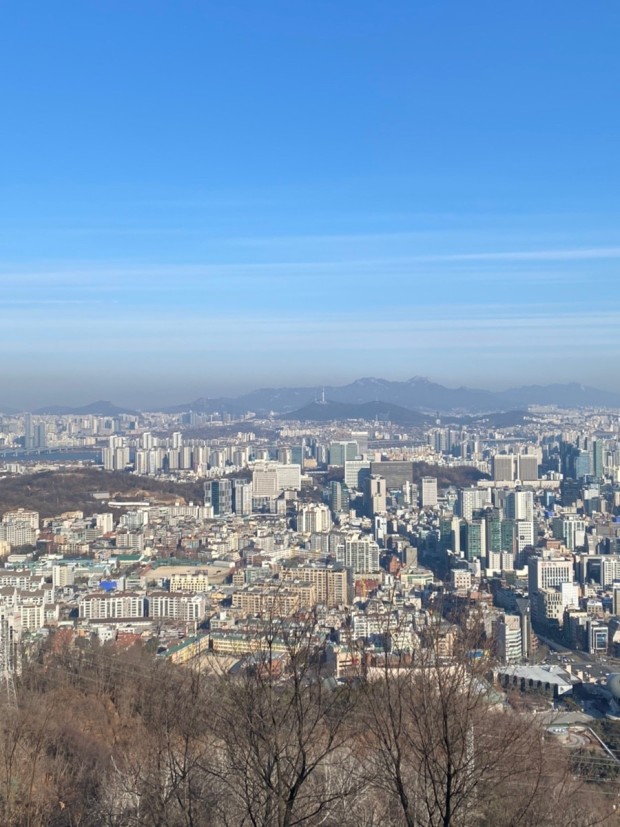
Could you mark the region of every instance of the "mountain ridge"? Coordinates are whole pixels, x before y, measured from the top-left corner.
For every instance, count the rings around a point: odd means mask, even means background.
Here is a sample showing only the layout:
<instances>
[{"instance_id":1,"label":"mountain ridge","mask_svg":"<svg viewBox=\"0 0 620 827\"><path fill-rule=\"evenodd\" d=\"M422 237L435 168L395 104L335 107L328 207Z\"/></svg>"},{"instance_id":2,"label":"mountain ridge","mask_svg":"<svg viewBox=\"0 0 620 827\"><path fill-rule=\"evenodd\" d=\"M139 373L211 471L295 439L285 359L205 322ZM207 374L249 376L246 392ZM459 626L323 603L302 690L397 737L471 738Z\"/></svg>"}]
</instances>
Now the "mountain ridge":
<instances>
[{"instance_id":1,"label":"mountain ridge","mask_svg":"<svg viewBox=\"0 0 620 827\"><path fill-rule=\"evenodd\" d=\"M117 416L123 414L128 414L132 415L140 413L127 407L118 406L106 400L99 400L83 406L79 406L75 407L58 405L54 406L45 406L34 411L34 415L76 415Z\"/></svg>"},{"instance_id":2,"label":"mountain ridge","mask_svg":"<svg viewBox=\"0 0 620 827\"><path fill-rule=\"evenodd\" d=\"M522 386L501 391L493 391L463 386L451 388L436 383L424 377L416 377L403 381L396 381L366 377L342 386L325 386L262 388L237 397L201 398L185 404L167 407L161 410L171 413L190 411L209 413L219 412L235 414L250 410L262 415L273 413L292 413L324 397L334 403L361 404L372 402L397 405L414 411L472 413L495 412L526 408L533 405L565 407L597 407L620 408L620 394L584 386L578 383Z\"/></svg>"},{"instance_id":3,"label":"mountain ridge","mask_svg":"<svg viewBox=\"0 0 620 827\"><path fill-rule=\"evenodd\" d=\"M335 386L268 387L256 389L236 397L201 397L189 402L157 408L145 406L144 411L157 411L173 414L193 411L197 413L229 413L233 415L254 411L260 416L292 413L322 399L328 399L332 403L360 405L378 401L383 406L395 405L407 410L432 414L438 412L465 415L520 410L533 406L555 406L561 408L599 407L620 409L620 394L586 386L576 382L526 385L501 391L494 391L464 386L453 388L442 385L422 376L414 376L401 382L373 377L363 377L345 385ZM117 416L123 414L137 414L140 412L102 400L81 406L46 405L32 412L37 415L86 415ZM17 409L5 407L4 413L9 415L17 413Z\"/></svg>"}]
</instances>

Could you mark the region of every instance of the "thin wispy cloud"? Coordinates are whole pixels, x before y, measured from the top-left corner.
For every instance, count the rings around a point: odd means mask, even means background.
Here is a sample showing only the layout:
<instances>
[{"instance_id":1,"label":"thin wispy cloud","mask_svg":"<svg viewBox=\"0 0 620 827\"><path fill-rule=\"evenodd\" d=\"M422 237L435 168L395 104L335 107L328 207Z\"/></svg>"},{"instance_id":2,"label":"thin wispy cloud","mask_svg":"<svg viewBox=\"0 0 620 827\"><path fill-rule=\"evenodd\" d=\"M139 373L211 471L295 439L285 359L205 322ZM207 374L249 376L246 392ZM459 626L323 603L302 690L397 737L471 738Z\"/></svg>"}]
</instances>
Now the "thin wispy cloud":
<instances>
[{"instance_id":1,"label":"thin wispy cloud","mask_svg":"<svg viewBox=\"0 0 620 827\"><path fill-rule=\"evenodd\" d=\"M602 247L596 248L539 250L519 251L493 252L462 253L425 257L429 260L444 261L579 261L605 259L620 259L620 247ZM418 260L424 260L423 256Z\"/></svg>"},{"instance_id":2,"label":"thin wispy cloud","mask_svg":"<svg viewBox=\"0 0 620 827\"><path fill-rule=\"evenodd\" d=\"M22 283L74 284L86 287L101 282L131 279L185 279L189 281L222 275L232 278L239 278L298 272L307 275L314 273L371 273L392 272L405 274L418 265L451 264L532 262L553 263L615 260L620 258L620 247L599 248L555 250L399 255L378 257L318 259L296 259L242 262L208 261L197 263L164 264L149 262L102 262L98 260L37 268L5 265L4 272L0 271L0 285L6 286ZM556 279L566 271L530 269L506 271L515 278L538 280L546 277ZM445 269L446 274L455 276L460 273L470 278L493 278L493 271L468 268L464 270ZM424 272L419 266L415 272ZM152 288L159 287L156 281Z\"/></svg>"}]
</instances>

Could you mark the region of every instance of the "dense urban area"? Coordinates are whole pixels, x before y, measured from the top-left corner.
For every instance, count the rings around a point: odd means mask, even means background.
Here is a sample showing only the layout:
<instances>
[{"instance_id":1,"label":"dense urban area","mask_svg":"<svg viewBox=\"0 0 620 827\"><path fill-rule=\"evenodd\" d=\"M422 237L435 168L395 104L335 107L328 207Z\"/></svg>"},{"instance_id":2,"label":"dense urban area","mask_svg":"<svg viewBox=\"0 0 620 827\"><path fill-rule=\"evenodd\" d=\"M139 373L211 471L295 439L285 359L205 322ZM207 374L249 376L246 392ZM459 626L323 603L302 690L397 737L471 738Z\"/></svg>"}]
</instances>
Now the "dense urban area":
<instances>
[{"instance_id":1,"label":"dense urban area","mask_svg":"<svg viewBox=\"0 0 620 827\"><path fill-rule=\"evenodd\" d=\"M311 405L312 416L204 413L7 414L0 417L0 654L4 716L0 746L0 822L11 825L416 825L616 825L620 793L620 413L613 409L532 407L525 411L473 416L434 414L414 425L396 424L379 410L370 419L328 418L324 396Z\"/></svg>"}]
</instances>

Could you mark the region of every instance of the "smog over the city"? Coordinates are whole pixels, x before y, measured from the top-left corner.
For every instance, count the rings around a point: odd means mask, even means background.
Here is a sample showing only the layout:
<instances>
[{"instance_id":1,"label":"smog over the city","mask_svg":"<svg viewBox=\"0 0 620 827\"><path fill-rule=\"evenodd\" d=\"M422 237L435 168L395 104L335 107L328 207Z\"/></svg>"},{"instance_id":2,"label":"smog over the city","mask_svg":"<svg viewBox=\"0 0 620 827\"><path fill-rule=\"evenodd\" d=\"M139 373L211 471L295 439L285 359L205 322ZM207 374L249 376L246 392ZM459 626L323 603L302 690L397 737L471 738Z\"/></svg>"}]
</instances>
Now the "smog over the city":
<instances>
[{"instance_id":1,"label":"smog over the city","mask_svg":"<svg viewBox=\"0 0 620 827\"><path fill-rule=\"evenodd\" d=\"M575 2L542 9L530 2L511 8L451 3L427 8L411 3L283 3L169 4L157 2L77 4L63 0L53 4L5 3L1 63L5 75L0 261L4 311L0 334L3 369L3 404L26 408L107 398L139 409L207 396L237 395L262 387L346 384L364 375L403 380L421 375L447 385L503 389L522 385L573 382L618 392L619 312L616 287L620 258L617 84L617 11L611 3L593 11Z\"/></svg>"}]
</instances>

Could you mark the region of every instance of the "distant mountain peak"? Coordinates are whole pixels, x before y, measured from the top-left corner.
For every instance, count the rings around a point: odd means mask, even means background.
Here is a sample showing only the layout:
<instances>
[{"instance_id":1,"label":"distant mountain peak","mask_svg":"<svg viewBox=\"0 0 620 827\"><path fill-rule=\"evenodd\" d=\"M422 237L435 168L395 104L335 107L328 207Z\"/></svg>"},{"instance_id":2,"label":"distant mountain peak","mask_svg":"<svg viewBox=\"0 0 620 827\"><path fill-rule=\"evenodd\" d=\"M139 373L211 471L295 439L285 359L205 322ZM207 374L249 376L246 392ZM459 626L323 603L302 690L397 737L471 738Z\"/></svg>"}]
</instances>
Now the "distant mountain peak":
<instances>
[{"instance_id":1,"label":"distant mountain peak","mask_svg":"<svg viewBox=\"0 0 620 827\"><path fill-rule=\"evenodd\" d=\"M492 391L461 386L457 388L445 386L423 376L414 376L404 381L396 381L366 376L342 386L317 385L306 387L261 388L235 398L215 398L201 397L189 403L162 408L163 412L172 414L185 412L239 414L254 410L259 416L274 411L280 413L297 411L325 396L331 403L359 405L380 400L382 405L400 406L411 411L439 412L461 414L520 411L532 406L553 406L561 408L585 407L620 409L620 394L588 387L576 382L541 385L536 384L499 391ZM83 407L52 406L32 412L36 414L61 415L92 415L113 416L137 413L104 400L100 400Z\"/></svg>"},{"instance_id":2,"label":"distant mountain peak","mask_svg":"<svg viewBox=\"0 0 620 827\"><path fill-rule=\"evenodd\" d=\"M387 384L387 380L377 378L373 377L363 377L363 378L356 380L352 383L355 386L366 386L383 385Z\"/></svg>"},{"instance_id":3,"label":"distant mountain peak","mask_svg":"<svg viewBox=\"0 0 620 827\"><path fill-rule=\"evenodd\" d=\"M123 414L130 414L135 415L137 412L126 407L120 407L107 400L100 400L83 406L76 407L66 406L51 406L33 411L38 415L74 415L117 416Z\"/></svg>"}]
</instances>

